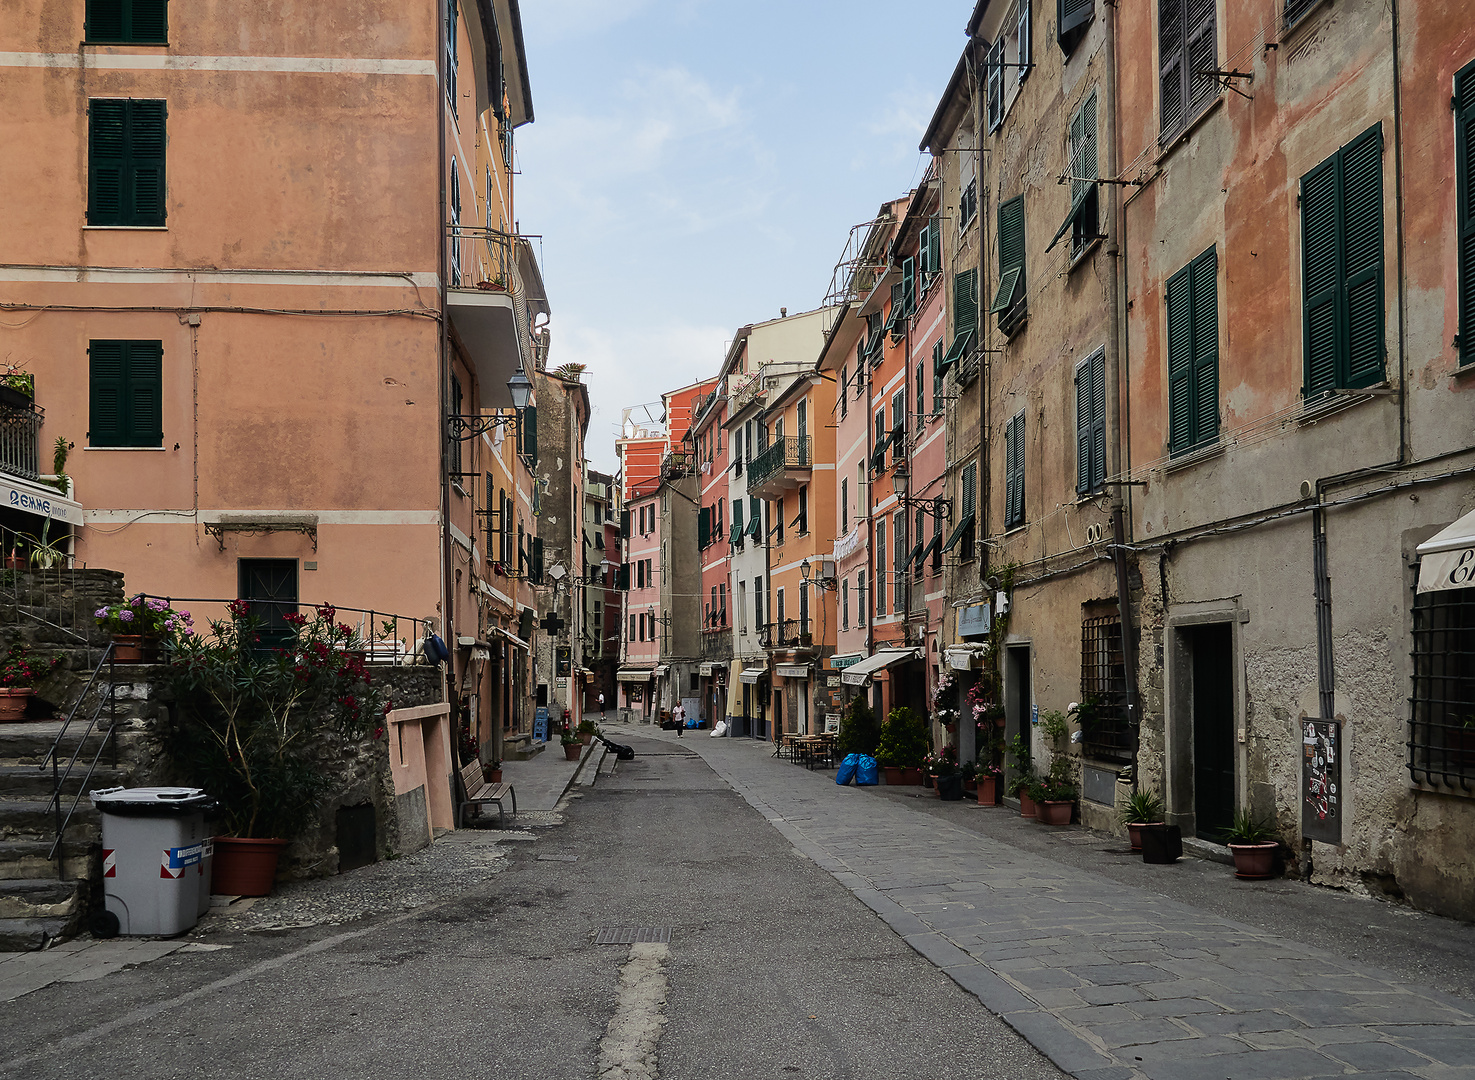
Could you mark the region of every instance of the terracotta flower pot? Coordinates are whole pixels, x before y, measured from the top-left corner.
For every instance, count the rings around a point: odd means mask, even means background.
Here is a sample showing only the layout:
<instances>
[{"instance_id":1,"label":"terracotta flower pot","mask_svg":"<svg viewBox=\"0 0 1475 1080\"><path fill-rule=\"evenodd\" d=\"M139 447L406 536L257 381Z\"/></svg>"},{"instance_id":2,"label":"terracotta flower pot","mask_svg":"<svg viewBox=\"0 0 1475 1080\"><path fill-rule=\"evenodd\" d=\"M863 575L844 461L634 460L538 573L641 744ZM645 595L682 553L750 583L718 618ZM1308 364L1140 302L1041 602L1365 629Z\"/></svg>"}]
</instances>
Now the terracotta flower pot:
<instances>
[{"instance_id":1,"label":"terracotta flower pot","mask_svg":"<svg viewBox=\"0 0 1475 1080\"><path fill-rule=\"evenodd\" d=\"M1141 850L1141 828L1143 823L1131 822L1126 824L1128 832L1131 852L1137 852Z\"/></svg>"},{"instance_id":2,"label":"terracotta flower pot","mask_svg":"<svg viewBox=\"0 0 1475 1080\"><path fill-rule=\"evenodd\" d=\"M896 786L915 785L921 783L920 770L888 766L883 766L887 786Z\"/></svg>"},{"instance_id":3,"label":"terracotta flower pot","mask_svg":"<svg viewBox=\"0 0 1475 1080\"><path fill-rule=\"evenodd\" d=\"M159 656L160 644L157 638L147 638L142 635L126 635L118 634L113 637L114 649L113 655L116 663L149 663L156 662Z\"/></svg>"},{"instance_id":4,"label":"terracotta flower pot","mask_svg":"<svg viewBox=\"0 0 1475 1080\"><path fill-rule=\"evenodd\" d=\"M1074 805L1073 801L1042 801L1037 808L1037 818L1042 824L1061 826L1070 824Z\"/></svg>"},{"instance_id":5,"label":"terracotta flower pot","mask_svg":"<svg viewBox=\"0 0 1475 1080\"><path fill-rule=\"evenodd\" d=\"M592 736L590 733L579 733L579 742L581 746L586 746L590 743Z\"/></svg>"},{"instance_id":6,"label":"terracotta flower pot","mask_svg":"<svg viewBox=\"0 0 1475 1080\"><path fill-rule=\"evenodd\" d=\"M500 768L491 768L484 766L483 769L484 780L489 783L501 783L503 770Z\"/></svg>"},{"instance_id":7,"label":"terracotta flower pot","mask_svg":"<svg viewBox=\"0 0 1475 1080\"><path fill-rule=\"evenodd\" d=\"M211 871L211 891L216 894L256 897L269 895L273 889L281 850L289 842L285 839L216 837L214 841L214 853Z\"/></svg>"},{"instance_id":8,"label":"terracotta flower pot","mask_svg":"<svg viewBox=\"0 0 1475 1080\"><path fill-rule=\"evenodd\" d=\"M583 745L577 742L562 745L568 761L578 761L583 751Z\"/></svg>"},{"instance_id":9,"label":"terracotta flower pot","mask_svg":"<svg viewBox=\"0 0 1475 1080\"><path fill-rule=\"evenodd\" d=\"M978 784L976 777L964 778L963 785L965 792L972 793L976 792Z\"/></svg>"},{"instance_id":10,"label":"terracotta flower pot","mask_svg":"<svg viewBox=\"0 0 1475 1080\"><path fill-rule=\"evenodd\" d=\"M1228 844L1234 859L1235 876L1244 879L1264 879L1273 876L1274 857L1279 845L1275 841L1255 844Z\"/></svg>"},{"instance_id":11,"label":"terracotta flower pot","mask_svg":"<svg viewBox=\"0 0 1475 1080\"><path fill-rule=\"evenodd\" d=\"M1037 815L1037 808L1036 804L1029 794L1025 791L1021 790L1019 794L1021 816L1025 818L1035 818Z\"/></svg>"},{"instance_id":12,"label":"terracotta flower pot","mask_svg":"<svg viewBox=\"0 0 1475 1080\"><path fill-rule=\"evenodd\" d=\"M7 687L0 689L0 722L18 722L23 720L30 698L34 692L31 687Z\"/></svg>"},{"instance_id":13,"label":"terracotta flower pot","mask_svg":"<svg viewBox=\"0 0 1475 1080\"><path fill-rule=\"evenodd\" d=\"M979 805L995 806L999 804L999 787L998 778L994 776L980 778L977 785L977 800Z\"/></svg>"}]
</instances>

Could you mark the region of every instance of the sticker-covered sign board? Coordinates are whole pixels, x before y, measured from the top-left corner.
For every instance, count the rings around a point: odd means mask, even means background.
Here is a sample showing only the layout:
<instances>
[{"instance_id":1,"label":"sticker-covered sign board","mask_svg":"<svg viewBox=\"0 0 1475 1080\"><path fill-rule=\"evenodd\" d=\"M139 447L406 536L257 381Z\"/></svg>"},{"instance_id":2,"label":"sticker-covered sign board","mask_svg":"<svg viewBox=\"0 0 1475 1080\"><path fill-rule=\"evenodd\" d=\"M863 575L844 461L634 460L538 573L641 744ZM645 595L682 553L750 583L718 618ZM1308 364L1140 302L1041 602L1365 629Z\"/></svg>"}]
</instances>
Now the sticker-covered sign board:
<instances>
[{"instance_id":1,"label":"sticker-covered sign board","mask_svg":"<svg viewBox=\"0 0 1475 1080\"><path fill-rule=\"evenodd\" d=\"M1342 839L1341 774L1341 755L1340 724L1334 720L1307 717L1302 720L1303 740L1302 783L1302 837L1340 845Z\"/></svg>"}]
</instances>

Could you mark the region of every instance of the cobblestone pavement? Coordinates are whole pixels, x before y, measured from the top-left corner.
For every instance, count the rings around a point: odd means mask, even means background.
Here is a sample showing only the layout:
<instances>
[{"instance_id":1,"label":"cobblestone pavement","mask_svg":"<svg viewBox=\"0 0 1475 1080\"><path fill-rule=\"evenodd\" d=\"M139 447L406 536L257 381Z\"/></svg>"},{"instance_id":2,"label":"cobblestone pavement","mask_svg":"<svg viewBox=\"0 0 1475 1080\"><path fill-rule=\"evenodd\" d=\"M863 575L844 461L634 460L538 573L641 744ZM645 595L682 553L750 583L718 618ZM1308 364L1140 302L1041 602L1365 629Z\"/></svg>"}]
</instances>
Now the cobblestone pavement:
<instances>
[{"instance_id":1,"label":"cobblestone pavement","mask_svg":"<svg viewBox=\"0 0 1475 1080\"><path fill-rule=\"evenodd\" d=\"M837 787L831 777L774 760L760 743L700 738L684 740L800 850L830 872L906 940L1067 1071L1085 1080L1270 1080L1343 1075L1475 1080L1475 1005L1328 952L1018 848L919 812L873 791Z\"/></svg>"}]
</instances>

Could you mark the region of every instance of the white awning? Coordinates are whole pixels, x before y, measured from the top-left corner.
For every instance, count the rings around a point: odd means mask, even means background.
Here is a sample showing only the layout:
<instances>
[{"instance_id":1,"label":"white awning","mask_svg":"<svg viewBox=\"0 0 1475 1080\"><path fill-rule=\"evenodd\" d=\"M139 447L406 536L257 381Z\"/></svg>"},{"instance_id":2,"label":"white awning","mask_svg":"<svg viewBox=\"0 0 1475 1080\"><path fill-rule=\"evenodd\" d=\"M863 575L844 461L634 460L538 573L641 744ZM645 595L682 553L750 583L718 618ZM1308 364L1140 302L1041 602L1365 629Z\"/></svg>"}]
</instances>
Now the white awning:
<instances>
[{"instance_id":1,"label":"white awning","mask_svg":"<svg viewBox=\"0 0 1475 1080\"><path fill-rule=\"evenodd\" d=\"M64 496L56 489L9 474L0 474L0 504L16 510L78 526L84 523L84 512L81 504Z\"/></svg>"},{"instance_id":2,"label":"white awning","mask_svg":"<svg viewBox=\"0 0 1475 1080\"><path fill-rule=\"evenodd\" d=\"M743 670L740 675L741 682L748 684L756 684L767 672L767 667L750 667Z\"/></svg>"},{"instance_id":3,"label":"white awning","mask_svg":"<svg viewBox=\"0 0 1475 1080\"><path fill-rule=\"evenodd\" d=\"M1422 593L1450 589L1475 587L1475 511L1471 511L1416 548L1421 560L1417 592Z\"/></svg>"},{"instance_id":4,"label":"white awning","mask_svg":"<svg viewBox=\"0 0 1475 1080\"><path fill-rule=\"evenodd\" d=\"M874 673L897 664L920 658L920 650L913 648L907 649L883 649L864 660L841 671L841 680L845 685L865 685Z\"/></svg>"},{"instance_id":5,"label":"white awning","mask_svg":"<svg viewBox=\"0 0 1475 1080\"><path fill-rule=\"evenodd\" d=\"M945 650L945 658L949 668L955 671L967 671L979 666L984 649L976 647L964 646L960 647L950 647Z\"/></svg>"},{"instance_id":6,"label":"white awning","mask_svg":"<svg viewBox=\"0 0 1475 1080\"><path fill-rule=\"evenodd\" d=\"M622 669L617 672L617 681L629 683L645 683L650 681L652 673L649 669Z\"/></svg>"},{"instance_id":7,"label":"white awning","mask_svg":"<svg viewBox=\"0 0 1475 1080\"><path fill-rule=\"evenodd\" d=\"M810 665L781 665L776 666L776 673L780 676L785 678L804 679L808 679L810 672Z\"/></svg>"}]
</instances>

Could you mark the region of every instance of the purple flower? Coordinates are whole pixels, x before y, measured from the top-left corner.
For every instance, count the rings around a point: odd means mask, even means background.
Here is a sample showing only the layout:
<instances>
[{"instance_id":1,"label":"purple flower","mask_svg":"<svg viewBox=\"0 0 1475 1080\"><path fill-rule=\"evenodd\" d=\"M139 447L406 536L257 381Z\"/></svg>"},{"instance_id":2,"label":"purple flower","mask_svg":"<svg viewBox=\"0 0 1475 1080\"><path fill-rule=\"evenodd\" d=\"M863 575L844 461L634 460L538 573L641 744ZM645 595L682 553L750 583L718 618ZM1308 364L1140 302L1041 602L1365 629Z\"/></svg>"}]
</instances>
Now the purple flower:
<instances>
[{"instance_id":1,"label":"purple flower","mask_svg":"<svg viewBox=\"0 0 1475 1080\"><path fill-rule=\"evenodd\" d=\"M130 610L125 610L120 613L119 617L122 622L132 622L134 619L134 613Z\"/></svg>"},{"instance_id":2,"label":"purple flower","mask_svg":"<svg viewBox=\"0 0 1475 1080\"><path fill-rule=\"evenodd\" d=\"M104 607L105 608L100 608L95 611L95 618L106 618L109 614L108 609Z\"/></svg>"}]
</instances>

